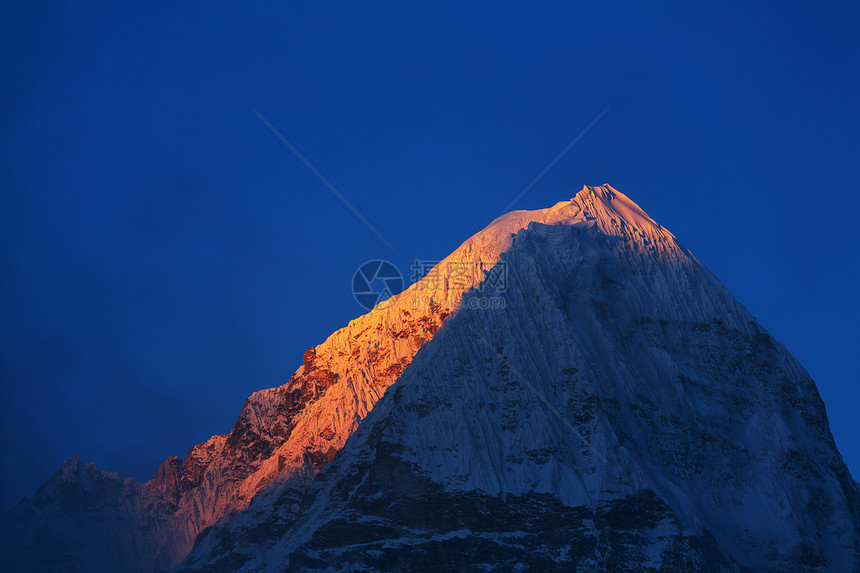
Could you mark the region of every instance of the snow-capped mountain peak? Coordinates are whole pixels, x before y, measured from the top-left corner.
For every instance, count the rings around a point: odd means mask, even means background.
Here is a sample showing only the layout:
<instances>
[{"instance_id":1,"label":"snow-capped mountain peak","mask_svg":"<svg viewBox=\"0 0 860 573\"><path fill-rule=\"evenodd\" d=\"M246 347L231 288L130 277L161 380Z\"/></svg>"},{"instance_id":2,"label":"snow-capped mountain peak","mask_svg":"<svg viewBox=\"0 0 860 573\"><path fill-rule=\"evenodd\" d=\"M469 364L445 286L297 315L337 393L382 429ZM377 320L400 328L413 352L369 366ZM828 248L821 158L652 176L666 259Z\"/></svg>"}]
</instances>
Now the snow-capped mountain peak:
<instances>
[{"instance_id":1,"label":"snow-capped mountain peak","mask_svg":"<svg viewBox=\"0 0 860 573\"><path fill-rule=\"evenodd\" d=\"M860 567L860 494L835 447L815 385L804 369L668 231L619 191L606 185L584 188L571 199L545 209L506 213L463 243L422 280L353 321L304 354L302 365L283 385L251 394L232 429L192 448L183 460L170 457L144 485L71 459L39 492L4 517L0 566L38 571L78 565L94 571L253 571L437 569L560 570L850 571Z\"/></svg>"}]
</instances>

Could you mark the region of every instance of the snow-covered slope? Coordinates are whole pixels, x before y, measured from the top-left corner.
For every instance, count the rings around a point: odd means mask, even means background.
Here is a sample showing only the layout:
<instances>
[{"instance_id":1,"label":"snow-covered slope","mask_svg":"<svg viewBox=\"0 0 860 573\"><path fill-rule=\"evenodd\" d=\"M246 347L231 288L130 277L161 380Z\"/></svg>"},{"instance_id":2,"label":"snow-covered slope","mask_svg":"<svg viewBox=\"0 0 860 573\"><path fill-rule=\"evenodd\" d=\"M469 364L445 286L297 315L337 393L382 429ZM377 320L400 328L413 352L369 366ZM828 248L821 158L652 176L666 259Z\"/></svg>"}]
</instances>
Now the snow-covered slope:
<instances>
[{"instance_id":1,"label":"snow-covered slope","mask_svg":"<svg viewBox=\"0 0 860 573\"><path fill-rule=\"evenodd\" d=\"M281 387L255 392L247 399L231 433L215 436L191 449L183 460L172 456L159 467L154 478L143 484L98 469L93 463L85 466L74 456L31 498L25 499L0 520L0 570L53 571L57 570L162 572L172 570L187 555L200 531L244 509L256 494L289 481L302 482L313 478L334 456L382 394L407 367L418 348L432 337L464 292L440 288L444 305L419 305L420 292L414 287L403 295L350 322L317 347L307 350L298 371Z\"/></svg>"},{"instance_id":2,"label":"snow-covered slope","mask_svg":"<svg viewBox=\"0 0 860 573\"><path fill-rule=\"evenodd\" d=\"M184 459L169 458L149 483L140 484L71 459L36 494L3 517L0 566L7 570L169 571L191 553L180 569L196 571L340 569L459 569L479 564L505 571L529 564L539 569L634 570L844 570L859 568L860 496L832 441L822 403L808 374L683 246L624 195L604 185L585 188L572 199L543 210L509 212L465 242L418 285L354 321L305 354L304 363L285 385L251 395L231 432L194 447Z\"/></svg>"},{"instance_id":3,"label":"snow-covered slope","mask_svg":"<svg viewBox=\"0 0 860 573\"><path fill-rule=\"evenodd\" d=\"M829 432L824 406L808 374L670 233L658 225L622 194L605 186L585 189L572 200L543 211L505 215L464 245L460 252L483 260L488 268L500 261L510 274L505 292L472 290L434 338L423 347L329 467L307 488L290 487L257 500L246 512L201 538L182 571L271 571L315 569L512 570L527 566L540 570L854 571L859 569L860 497ZM504 298L503 308L469 302L487 296Z\"/></svg>"}]
</instances>

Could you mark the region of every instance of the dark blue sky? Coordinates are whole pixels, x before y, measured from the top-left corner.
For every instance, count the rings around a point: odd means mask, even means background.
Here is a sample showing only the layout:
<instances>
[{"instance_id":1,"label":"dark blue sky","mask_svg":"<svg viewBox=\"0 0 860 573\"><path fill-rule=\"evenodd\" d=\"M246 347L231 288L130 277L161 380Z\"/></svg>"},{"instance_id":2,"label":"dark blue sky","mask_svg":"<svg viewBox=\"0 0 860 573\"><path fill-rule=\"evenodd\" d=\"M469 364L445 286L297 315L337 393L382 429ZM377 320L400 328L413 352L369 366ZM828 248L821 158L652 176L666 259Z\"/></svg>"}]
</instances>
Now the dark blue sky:
<instances>
[{"instance_id":1,"label":"dark blue sky","mask_svg":"<svg viewBox=\"0 0 860 573\"><path fill-rule=\"evenodd\" d=\"M860 259L856 218L860 177L860 6L856 3L798 3L640 6L636 3L488 5L469 8L458 3L404 4L261 3L241 9L198 2L95 4L25 1L0 4L0 332L2 509L29 494L73 451L105 468L145 481L160 461L230 427L250 392L282 383L301 362L302 352L362 312L349 291L354 270L367 259L388 258L406 272L414 258L439 259L495 217L607 105L610 111L518 203L517 208L540 208L571 197L585 184L612 183L678 236L812 373L825 400L833 432L855 478L860 474L860 438L857 431ZM396 247L392 252L254 116L253 105Z\"/></svg>"}]
</instances>

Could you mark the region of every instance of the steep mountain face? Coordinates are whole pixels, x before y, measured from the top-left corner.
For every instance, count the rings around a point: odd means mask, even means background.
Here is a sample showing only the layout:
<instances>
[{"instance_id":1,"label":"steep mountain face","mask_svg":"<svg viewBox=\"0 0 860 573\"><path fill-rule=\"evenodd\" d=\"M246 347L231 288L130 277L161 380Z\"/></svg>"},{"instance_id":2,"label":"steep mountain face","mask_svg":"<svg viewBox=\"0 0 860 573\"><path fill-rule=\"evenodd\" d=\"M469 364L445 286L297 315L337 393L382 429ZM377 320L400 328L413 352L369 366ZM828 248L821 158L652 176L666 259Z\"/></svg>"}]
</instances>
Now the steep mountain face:
<instances>
[{"instance_id":1,"label":"steep mountain face","mask_svg":"<svg viewBox=\"0 0 860 573\"><path fill-rule=\"evenodd\" d=\"M860 495L833 442L821 400L809 375L674 237L613 188L586 188L572 200L540 212L511 214L498 220L476 237L491 237L500 250L482 255L485 269L505 264L509 278L503 290L473 288L434 338L424 345L331 464L307 487L291 487L258 498L245 512L201 537L181 571L421 570L746 571L854 571L860 569ZM503 299L504 305L475 302L487 297Z\"/></svg>"},{"instance_id":2,"label":"steep mountain face","mask_svg":"<svg viewBox=\"0 0 860 573\"><path fill-rule=\"evenodd\" d=\"M244 509L255 494L288 482L302 483L311 479L329 463L388 386L398 378L417 351L441 325L463 293L453 289L443 304L419 305L414 291L353 321L304 354L303 364L284 386L253 393L245 403L231 433L215 436L191 449L184 460L172 456L159 467L154 478L144 484L83 464L74 456L32 497L12 509L0 523L0 570L50 571L171 572L187 555L200 531Z\"/></svg>"},{"instance_id":3,"label":"steep mountain face","mask_svg":"<svg viewBox=\"0 0 860 573\"><path fill-rule=\"evenodd\" d=\"M242 571L407 569L570 570L852 571L860 569L860 494L833 443L822 402L809 375L677 240L616 189L586 186L574 199L544 210L508 213L464 243L421 282L347 326L305 354L303 364L284 386L255 393L247 400L232 431L193 447L184 460L169 458L149 483L141 484L71 458L38 492L3 517L0 565L4 570L127 571Z\"/></svg>"},{"instance_id":4,"label":"steep mountain face","mask_svg":"<svg viewBox=\"0 0 860 573\"><path fill-rule=\"evenodd\" d=\"M74 456L31 498L26 499L0 519L0 569L36 571L138 571L143 573L171 571L185 558L201 531L243 510L256 494L290 483L306 483L330 462L388 386L399 377L417 351L432 336L458 304L464 293L484 278L480 257L497 257L507 243L485 233L474 236L445 260L456 260L462 271L450 285L448 276L435 275L353 321L318 346L305 352L303 364L284 386L256 392L247 399L231 433L215 436L191 449L183 460L172 456L159 467L154 478L145 484L82 463Z\"/></svg>"}]
</instances>

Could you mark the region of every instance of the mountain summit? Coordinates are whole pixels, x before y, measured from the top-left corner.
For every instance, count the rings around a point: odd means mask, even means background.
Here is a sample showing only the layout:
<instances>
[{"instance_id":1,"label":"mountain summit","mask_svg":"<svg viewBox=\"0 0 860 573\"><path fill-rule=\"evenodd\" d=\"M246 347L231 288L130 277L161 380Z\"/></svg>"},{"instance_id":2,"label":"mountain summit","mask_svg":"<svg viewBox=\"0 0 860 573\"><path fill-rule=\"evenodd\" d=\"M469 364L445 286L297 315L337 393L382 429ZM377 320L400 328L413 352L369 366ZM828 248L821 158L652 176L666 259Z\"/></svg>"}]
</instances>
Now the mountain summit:
<instances>
[{"instance_id":1,"label":"mountain summit","mask_svg":"<svg viewBox=\"0 0 860 573\"><path fill-rule=\"evenodd\" d=\"M246 402L232 431L191 448L184 460L168 458L149 482L141 484L72 459L36 492L3 517L0 562L4 570L159 571L445 570L722 571L850 571L860 569L860 492L837 451L815 383L792 355L768 334L693 255L625 195L607 185L585 188L572 199L543 210L509 212L469 239L420 281L305 352L302 366L283 386L254 393Z\"/></svg>"}]
</instances>

